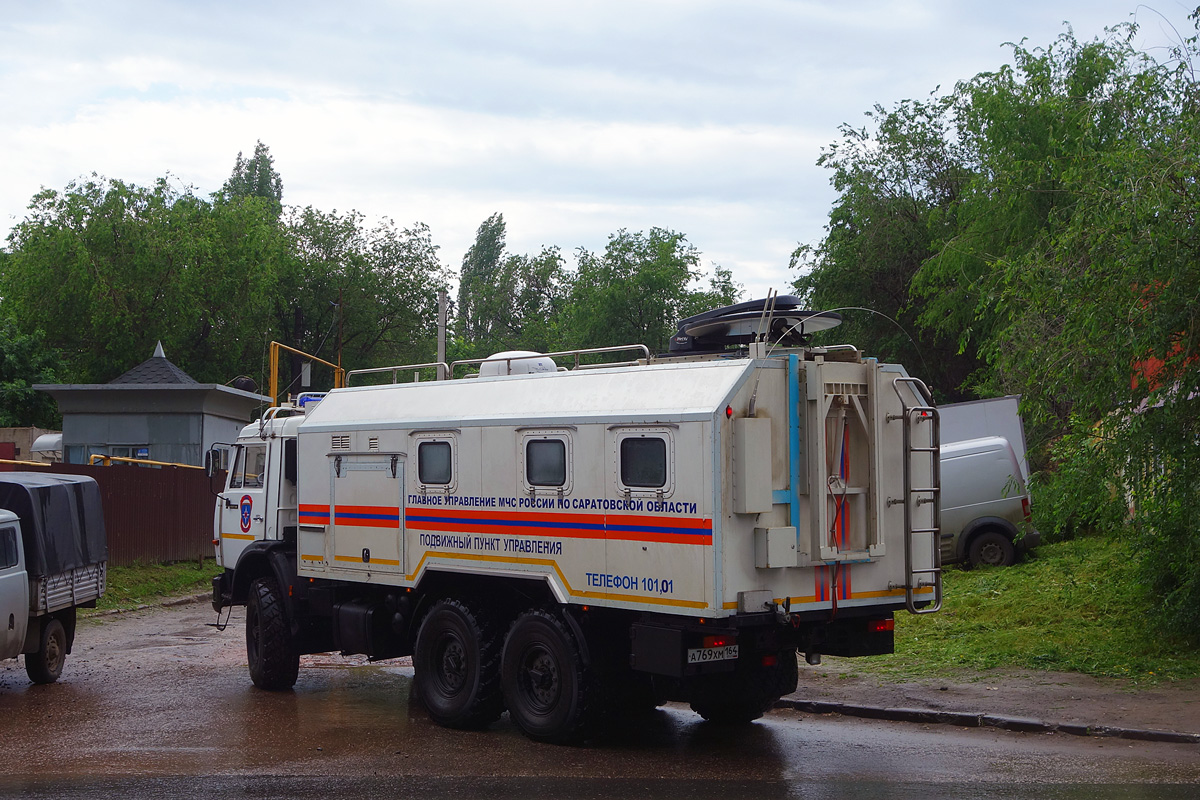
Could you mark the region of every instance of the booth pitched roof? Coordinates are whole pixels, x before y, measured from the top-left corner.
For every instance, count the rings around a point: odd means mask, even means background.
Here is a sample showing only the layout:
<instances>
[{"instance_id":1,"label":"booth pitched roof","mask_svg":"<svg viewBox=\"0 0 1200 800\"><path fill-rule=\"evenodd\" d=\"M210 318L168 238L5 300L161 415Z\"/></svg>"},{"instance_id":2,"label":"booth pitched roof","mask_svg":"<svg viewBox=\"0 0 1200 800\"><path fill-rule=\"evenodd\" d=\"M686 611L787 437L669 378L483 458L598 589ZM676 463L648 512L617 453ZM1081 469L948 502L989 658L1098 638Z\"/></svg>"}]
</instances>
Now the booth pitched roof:
<instances>
[{"instance_id":1,"label":"booth pitched roof","mask_svg":"<svg viewBox=\"0 0 1200 800\"><path fill-rule=\"evenodd\" d=\"M109 383L114 384L133 384L142 385L169 384L173 385L188 384L198 384L198 382L166 358L160 341L151 358L132 368Z\"/></svg>"}]
</instances>

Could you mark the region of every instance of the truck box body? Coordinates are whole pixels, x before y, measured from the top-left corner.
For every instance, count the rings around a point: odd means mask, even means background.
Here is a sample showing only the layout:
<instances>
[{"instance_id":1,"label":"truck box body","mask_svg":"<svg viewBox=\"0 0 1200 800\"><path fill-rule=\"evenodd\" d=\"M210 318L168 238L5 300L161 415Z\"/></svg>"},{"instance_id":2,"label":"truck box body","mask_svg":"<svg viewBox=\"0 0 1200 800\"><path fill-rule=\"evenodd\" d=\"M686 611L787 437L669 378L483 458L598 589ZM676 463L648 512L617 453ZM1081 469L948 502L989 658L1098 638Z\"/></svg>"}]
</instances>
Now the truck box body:
<instances>
[{"instance_id":1,"label":"truck box body","mask_svg":"<svg viewBox=\"0 0 1200 800\"><path fill-rule=\"evenodd\" d=\"M900 424L886 425L885 413L902 414L902 402L890 382L903 373L877 364L779 359L739 359L356 388L332 391L299 425L298 572L302 576L413 586L429 571L518 574L543 578L560 601L716 618L766 610L786 601L795 614L868 606L896 607L904 604L903 505L886 501L903 495ZM542 487L528 477L530 445L563 454L566 480ZM640 447L666 457L652 466L666 474L644 482L622 475L621 454ZM449 455L449 473L422 481L423 454ZM744 416L754 394L756 418ZM929 483L928 464L919 482Z\"/></svg>"},{"instance_id":2,"label":"truck box body","mask_svg":"<svg viewBox=\"0 0 1200 800\"><path fill-rule=\"evenodd\" d=\"M40 473L11 472L0 474L0 507L14 512L19 520L24 549L25 567L30 579L30 602L32 611L44 613L95 601L103 592L106 578L107 542L99 489L91 477Z\"/></svg>"}]
</instances>

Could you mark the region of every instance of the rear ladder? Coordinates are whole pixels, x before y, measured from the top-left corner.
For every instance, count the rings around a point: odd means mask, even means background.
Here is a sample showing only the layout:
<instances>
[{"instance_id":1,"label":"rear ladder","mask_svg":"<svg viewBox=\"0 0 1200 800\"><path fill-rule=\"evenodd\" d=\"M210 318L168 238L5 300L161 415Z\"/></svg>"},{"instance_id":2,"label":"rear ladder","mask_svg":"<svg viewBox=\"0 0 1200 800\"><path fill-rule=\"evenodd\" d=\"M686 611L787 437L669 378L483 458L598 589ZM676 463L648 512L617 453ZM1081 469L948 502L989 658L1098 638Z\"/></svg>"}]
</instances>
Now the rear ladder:
<instances>
[{"instance_id":1,"label":"rear ladder","mask_svg":"<svg viewBox=\"0 0 1200 800\"><path fill-rule=\"evenodd\" d=\"M887 422L902 421L904 449L904 494L902 498L888 501L889 505L899 502L905 506L905 579L904 588L907 609L914 614L934 613L940 609L942 602L942 569L940 539L940 417L927 387L920 379L909 377L898 377L893 380L893 387L901 402L903 413L898 415L887 415ZM928 535L932 557L933 568L914 568L915 539L917 535ZM913 486L913 456L923 456L929 459L930 486ZM917 509L924 504L932 504L931 527L914 527L913 517ZM913 443L915 427L926 423L930 425L928 446L918 446ZM933 602L920 607L915 604L918 589L932 587L934 592ZM910 384L922 403L910 406L901 388L900 383Z\"/></svg>"}]
</instances>

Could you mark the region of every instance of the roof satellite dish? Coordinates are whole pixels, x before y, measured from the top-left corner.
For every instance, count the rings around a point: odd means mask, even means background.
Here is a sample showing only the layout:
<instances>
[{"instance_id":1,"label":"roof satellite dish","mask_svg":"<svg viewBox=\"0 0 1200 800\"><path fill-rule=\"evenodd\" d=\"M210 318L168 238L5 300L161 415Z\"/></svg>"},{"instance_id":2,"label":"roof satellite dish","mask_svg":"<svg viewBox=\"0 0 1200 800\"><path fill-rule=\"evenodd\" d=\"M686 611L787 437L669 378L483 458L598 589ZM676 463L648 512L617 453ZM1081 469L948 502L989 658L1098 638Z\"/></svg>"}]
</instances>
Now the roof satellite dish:
<instances>
[{"instance_id":1,"label":"roof satellite dish","mask_svg":"<svg viewBox=\"0 0 1200 800\"><path fill-rule=\"evenodd\" d=\"M754 300L714 309L679 321L677 334L671 338L670 353L698 353L719 352L729 347L749 344L759 335L768 300ZM769 318L769 328L764 333L767 341L784 346L794 346L806 344L813 333L835 327L842 321L841 315L833 312L802 310L800 298L793 296L777 296Z\"/></svg>"}]
</instances>

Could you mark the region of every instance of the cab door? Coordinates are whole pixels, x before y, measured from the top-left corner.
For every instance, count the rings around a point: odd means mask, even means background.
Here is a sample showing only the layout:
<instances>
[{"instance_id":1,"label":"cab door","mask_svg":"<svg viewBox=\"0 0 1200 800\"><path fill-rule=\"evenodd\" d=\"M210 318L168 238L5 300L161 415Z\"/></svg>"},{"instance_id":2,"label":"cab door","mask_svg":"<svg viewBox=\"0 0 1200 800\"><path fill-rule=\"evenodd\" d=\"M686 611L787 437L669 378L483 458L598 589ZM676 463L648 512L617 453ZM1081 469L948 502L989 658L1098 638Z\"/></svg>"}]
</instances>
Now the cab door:
<instances>
[{"instance_id":1,"label":"cab door","mask_svg":"<svg viewBox=\"0 0 1200 800\"><path fill-rule=\"evenodd\" d=\"M268 442L237 445L234 463L228 474L227 485L219 499L220 518L219 531L221 565L228 568L236 566L240 554L250 542L265 538L267 508L266 487L268 483Z\"/></svg>"},{"instance_id":2,"label":"cab door","mask_svg":"<svg viewBox=\"0 0 1200 800\"><path fill-rule=\"evenodd\" d=\"M12 658L21 653L26 635L29 613L28 579L23 560L21 537L15 524L0 525L0 659Z\"/></svg>"}]
</instances>

